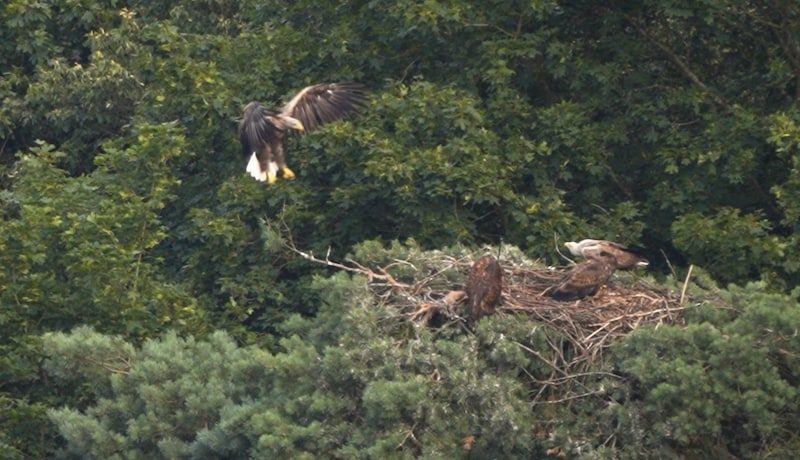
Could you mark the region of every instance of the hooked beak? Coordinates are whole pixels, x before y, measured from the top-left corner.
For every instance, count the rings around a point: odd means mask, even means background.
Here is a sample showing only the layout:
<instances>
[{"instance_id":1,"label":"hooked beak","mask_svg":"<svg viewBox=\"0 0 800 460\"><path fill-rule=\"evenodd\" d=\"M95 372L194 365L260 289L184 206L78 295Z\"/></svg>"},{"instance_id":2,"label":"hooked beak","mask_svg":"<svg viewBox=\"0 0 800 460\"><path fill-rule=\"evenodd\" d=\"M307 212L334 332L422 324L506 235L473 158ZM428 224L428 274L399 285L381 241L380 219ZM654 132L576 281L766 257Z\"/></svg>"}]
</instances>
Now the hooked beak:
<instances>
[{"instance_id":1,"label":"hooked beak","mask_svg":"<svg viewBox=\"0 0 800 460\"><path fill-rule=\"evenodd\" d=\"M301 122L297 119L289 116L283 115L278 115L281 121L284 126L295 130L304 131L304 127Z\"/></svg>"}]
</instances>

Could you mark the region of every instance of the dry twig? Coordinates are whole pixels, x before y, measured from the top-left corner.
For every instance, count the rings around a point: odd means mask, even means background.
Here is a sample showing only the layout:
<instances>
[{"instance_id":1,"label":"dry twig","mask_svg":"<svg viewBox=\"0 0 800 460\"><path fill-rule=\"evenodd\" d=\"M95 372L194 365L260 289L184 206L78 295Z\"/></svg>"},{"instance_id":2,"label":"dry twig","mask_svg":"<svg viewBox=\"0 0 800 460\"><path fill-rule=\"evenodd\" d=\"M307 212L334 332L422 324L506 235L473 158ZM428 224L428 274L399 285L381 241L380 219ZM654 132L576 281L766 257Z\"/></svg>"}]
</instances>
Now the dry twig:
<instances>
[{"instance_id":1,"label":"dry twig","mask_svg":"<svg viewBox=\"0 0 800 460\"><path fill-rule=\"evenodd\" d=\"M549 403L545 395L548 389L558 389L559 401L570 401L592 393L586 381L602 377L592 369L603 360L603 351L618 339L645 325L681 324L686 298L686 282L680 294L666 288L653 286L639 281L630 281L634 275L624 274L617 276L596 296L573 302L557 301L541 294L548 288L561 280L569 267L533 269L521 268L509 263L501 263L503 270L503 285L502 300L496 314L524 315L546 327L546 340L549 350L535 350L519 341L515 343L551 369L550 376L547 380L530 378L538 385L532 404ZM452 279L466 279L472 264L471 260L459 259L442 255L426 262L425 273L409 262L397 260L386 266L372 269L352 260L341 263L330 261L329 254L323 259L288 245L293 251L309 261L363 275L383 300L397 309L397 317L432 324L433 318L438 317L440 327L465 323L462 314L463 293ZM390 269L401 264L420 276L400 281L389 273ZM618 377L610 373L602 373L604 377Z\"/></svg>"}]
</instances>

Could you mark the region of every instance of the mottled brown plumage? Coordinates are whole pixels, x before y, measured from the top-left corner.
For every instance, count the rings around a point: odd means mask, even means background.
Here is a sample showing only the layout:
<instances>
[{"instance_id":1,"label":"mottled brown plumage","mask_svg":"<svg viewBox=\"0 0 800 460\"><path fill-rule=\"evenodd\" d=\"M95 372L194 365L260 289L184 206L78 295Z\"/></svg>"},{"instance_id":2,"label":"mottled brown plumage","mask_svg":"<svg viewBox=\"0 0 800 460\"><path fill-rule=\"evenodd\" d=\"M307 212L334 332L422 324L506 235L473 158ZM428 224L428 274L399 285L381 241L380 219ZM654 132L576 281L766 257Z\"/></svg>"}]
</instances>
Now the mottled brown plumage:
<instances>
[{"instance_id":1,"label":"mottled brown plumage","mask_svg":"<svg viewBox=\"0 0 800 460\"><path fill-rule=\"evenodd\" d=\"M638 251L615 242L604 240L585 239L579 242L568 242L564 244L574 256L579 256L588 259L596 258L601 252L605 252L614 256L616 263L618 269L628 269L636 267L646 267L649 263Z\"/></svg>"},{"instance_id":2,"label":"mottled brown plumage","mask_svg":"<svg viewBox=\"0 0 800 460\"><path fill-rule=\"evenodd\" d=\"M471 269L466 287L466 291L470 308L470 317L473 322L477 322L481 317L495 313L495 308L500 300L502 285L502 268L497 259L490 255L486 255L474 263Z\"/></svg>"},{"instance_id":3,"label":"mottled brown plumage","mask_svg":"<svg viewBox=\"0 0 800 460\"><path fill-rule=\"evenodd\" d=\"M256 102L250 102L245 108L239 128L239 134L243 154L247 163L246 169L256 180L274 183L277 179L277 171L282 171L284 179L292 179L296 175L286 165L284 149L284 140L287 130L310 132L316 130L323 124L346 118L359 111L366 105L367 91L362 85L354 83L323 83L309 86L303 89L278 111L267 108Z\"/></svg>"},{"instance_id":4,"label":"mottled brown plumage","mask_svg":"<svg viewBox=\"0 0 800 460\"><path fill-rule=\"evenodd\" d=\"M572 301L595 295L600 289L609 279L616 269L616 260L612 254L605 252L601 252L581 263L574 266L567 274L565 278L559 285L547 290L546 294L555 299L561 301Z\"/></svg>"}]
</instances>

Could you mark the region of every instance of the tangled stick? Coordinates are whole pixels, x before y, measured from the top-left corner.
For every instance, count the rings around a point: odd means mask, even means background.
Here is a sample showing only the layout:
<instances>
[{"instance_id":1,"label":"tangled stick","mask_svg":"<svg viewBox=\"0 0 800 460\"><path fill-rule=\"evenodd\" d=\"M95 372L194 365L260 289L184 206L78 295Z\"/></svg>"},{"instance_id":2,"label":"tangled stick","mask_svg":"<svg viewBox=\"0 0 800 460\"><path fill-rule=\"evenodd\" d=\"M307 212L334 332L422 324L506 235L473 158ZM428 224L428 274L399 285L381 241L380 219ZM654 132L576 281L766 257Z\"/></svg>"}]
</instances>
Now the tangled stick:
<instances>
[{"instance_id":1,"label":"tangled stick","mask_svg":"<svg viewBox=\"0 0 800 460\"><path fill-rule=\"evenodd\" d=\"M635 273L619 273L595 296L569 302L558 301L542 294L550 287L561 280L569 267L524 268L507 261L501 263L503 278L501 301L495 314L509 314L525 316L545 326L547 350L535 350L520 342L514 342L524 351L533 355L552 371L547 379L531 377L538 389L531 404L550 404L554 401L545 397L546 390L558 389L556 401L577 399L592 394L585 382L590 378L613 377L611 373L591 371L603 360L603 352L616 340L645 325L682 324L682 313L686 306L686 287L680 292L646 283L638 279ZM287 244L287 247L307 260L365 276L370 286L383 301L396 309L397 317L404 320L432 324L439 317L437 324L465 324L464 305L467 299L463 288L471 268L473 257L457 258L438 253L424 261L424 272L408 261L394 260L382 267L370 268L349 258L343 263L331 261L329 252L323 259ZM401 280L389 272L398 267L409 269Z\"/></svg>"}]
</instances>

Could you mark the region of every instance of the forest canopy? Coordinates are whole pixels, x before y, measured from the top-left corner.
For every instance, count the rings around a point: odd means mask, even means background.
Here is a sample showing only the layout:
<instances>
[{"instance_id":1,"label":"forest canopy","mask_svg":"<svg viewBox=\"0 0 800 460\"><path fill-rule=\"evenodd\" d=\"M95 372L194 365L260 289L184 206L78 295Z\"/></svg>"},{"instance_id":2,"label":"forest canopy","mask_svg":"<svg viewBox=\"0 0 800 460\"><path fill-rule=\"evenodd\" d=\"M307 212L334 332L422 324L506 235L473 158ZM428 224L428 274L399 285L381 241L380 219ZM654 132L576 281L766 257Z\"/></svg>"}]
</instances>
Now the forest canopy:
<instances>
[{"instance_id":1,"label":"forest canopy","mask_svg":"<svg viewBox=\"0 0 800 460\"><path fill-rule=\"evenodd\" d=\"M704 452L718 458L776 455L797 451L798 312L800 184L800 5L789 1L694 2L657 0L621 5L584 1L360 0L339 2L51 0L8 0L0 9L0 454L10 458L170 458L250 456L331 457L450 456L636 458ZM636 275L658 289L690 289L680 320L662 327L643 326L605 348L580 398L554 393L550 404L531 404L543 386L539 367L553 360L527 352L556 339L543 323L504 310L471 329L392 320L393 311L362 277L302 258L297 250L338 261L353 260L373 270L400 259L425 272L439 253L470 260L506 249L519 264L541 267L564 265L563 242L591 236L642 248L652 265ZM236 132L243 108L250 100L278 107L303 87L320 82L359 82L371 91L362 114L287 141L295 180L263 185L247 175ZM446 388L430 377L447 369ZM453 290L465 281L453 275ZM156 442L155 433L174 433Z\"/></svg>"}]
</instances>

